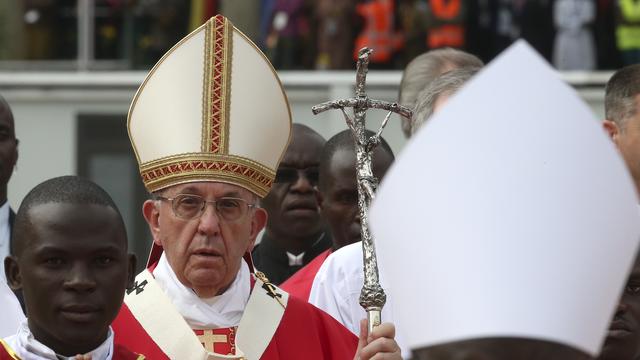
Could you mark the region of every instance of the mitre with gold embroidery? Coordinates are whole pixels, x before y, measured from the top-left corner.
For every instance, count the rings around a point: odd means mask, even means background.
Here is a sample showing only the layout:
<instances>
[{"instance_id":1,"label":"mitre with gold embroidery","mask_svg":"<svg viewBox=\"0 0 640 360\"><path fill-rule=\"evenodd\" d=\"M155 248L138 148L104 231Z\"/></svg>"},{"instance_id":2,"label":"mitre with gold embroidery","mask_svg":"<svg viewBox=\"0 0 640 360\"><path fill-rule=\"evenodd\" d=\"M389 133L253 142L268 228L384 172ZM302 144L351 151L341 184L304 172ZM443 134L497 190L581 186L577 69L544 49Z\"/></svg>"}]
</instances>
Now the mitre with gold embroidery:
<instances>
[{"instance_id":1,"label":"mitre with gold embroidery","mask_svg":"<svg viewBox=\"0 0 640 360\"><path fill-rule=\"evenodd\" d=\"M290 139L291 121L290 108L282 85L275 71L263 53L227 19L219 14L185 37L164 55L149 73L133 99L128 116L128 130L145 186L151 192L182 183L205 181L223 182L241 186L262 197L269 192L279 163Z\"/></svg>"}]
</instances>

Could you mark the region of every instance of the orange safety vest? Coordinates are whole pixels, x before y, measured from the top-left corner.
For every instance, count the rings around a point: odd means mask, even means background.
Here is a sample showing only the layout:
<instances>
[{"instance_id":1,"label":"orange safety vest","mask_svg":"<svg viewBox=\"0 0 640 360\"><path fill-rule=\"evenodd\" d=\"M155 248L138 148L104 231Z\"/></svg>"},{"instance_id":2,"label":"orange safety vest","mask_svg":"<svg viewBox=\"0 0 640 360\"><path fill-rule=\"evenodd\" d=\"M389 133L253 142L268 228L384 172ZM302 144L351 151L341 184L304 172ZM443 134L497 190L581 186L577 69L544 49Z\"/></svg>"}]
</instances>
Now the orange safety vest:
<instances>
[{"instance_id":1,"label":"orange safety vest","mask_svg":"<svg viewBox=\"0 0 640 360\"><path fill-rule=\"evenodd\" d=\"M437 27L431 28L427 36L427 44L429 48L453 47L458 48L463 47L465 43L465 35L463 25L453 24L447 24ZM431 0L430 3L431 10L435 18L442 21L452 20L460 16L462 0Z\"/></svg>"},{"instance_id":2,"label":"orange safety vest","mask_svg":"<svg viewBox=\"0 0 640 360\"><path fill-rule=\"evenodd\" d=\"M368 47L374 50L370 57L370 61L376 63L384 63L389 61L393 53L399 46L399 39L394 33L394 0L375 0L368 3L358 4L356 8L357 13L365 18L365 27L355 40L354 53L354 59L357 59L359 50L363 47Z\"/></svg>"}]
</instances>

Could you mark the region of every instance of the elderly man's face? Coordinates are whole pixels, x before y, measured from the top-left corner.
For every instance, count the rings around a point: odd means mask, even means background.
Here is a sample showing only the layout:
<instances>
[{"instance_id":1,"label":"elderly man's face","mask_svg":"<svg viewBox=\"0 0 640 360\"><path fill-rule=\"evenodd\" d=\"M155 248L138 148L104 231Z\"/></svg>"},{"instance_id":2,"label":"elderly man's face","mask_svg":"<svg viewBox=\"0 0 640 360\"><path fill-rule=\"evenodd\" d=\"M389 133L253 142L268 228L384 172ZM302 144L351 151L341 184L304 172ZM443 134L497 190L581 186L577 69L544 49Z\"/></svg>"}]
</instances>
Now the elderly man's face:
<instances>
[{"instance_id":1,"label":"elderly man's face","mask_svg":"<svg viewBox=\"0 0 640 360\"><path fill-rule=\"evenodd\" d=\"M266 212L262 209L250 208L245 215L235 221L228 221L220 217L212 204L208 203L202 215L188 220L175 215L170 201L147 200L143 207L143 212L152 232L155 244L162 246L169 263L181 283L195 291L199 297L207 298L221 294L228 288L235 278L240 267L243 255L252 248L256 237L266 222ZM228 197L244 199L249 204L255 204L254 196L247 190L234 185L212 182L199 182L173 186L162 192L162 197L173 198L181 194L197 195L209 201L217 200L224 197Z\"/></svg>"},{"instance_id":2,"label":"elderly man's face","mask_svg":"<svg viewBox=\"0 0 640 360\"><path fill-rule=\"evenodd\" d=\"M597 359L601 360L636 359L640 354L640 257L638 257L635 262L611 324L601 354Z\"/></svg>"}]
</instances>

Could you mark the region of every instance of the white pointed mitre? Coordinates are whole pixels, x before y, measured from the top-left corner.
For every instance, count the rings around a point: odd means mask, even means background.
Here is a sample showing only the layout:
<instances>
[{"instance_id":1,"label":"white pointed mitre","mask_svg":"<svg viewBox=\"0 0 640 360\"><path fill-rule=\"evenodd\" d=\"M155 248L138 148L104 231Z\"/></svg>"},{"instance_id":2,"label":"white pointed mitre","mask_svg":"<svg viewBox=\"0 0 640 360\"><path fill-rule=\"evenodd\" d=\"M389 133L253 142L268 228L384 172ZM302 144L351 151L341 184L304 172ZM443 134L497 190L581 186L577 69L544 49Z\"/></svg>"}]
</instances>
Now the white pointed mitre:
<instances>
[{"instance_id":1,"label":"white pointed mitre","mask_svg":"<svg viewBox=\"0 0 640 360\"><path fill-rule=\"evenodd\" d=\"M388 291L393 298L400 331L413 349L463 340L494 337L516 337L551 341L569 346L593 355L598 354L638 247L639 228L638 201L630 175L616 149L586 105L568 85L561 81L551 67L524 42L519 42L493 61L452 98L410 141L383 180L371 211L371 224Z\"/></svg>"},{"instance_id":2,"label":"white pointed mitre","mask_svg":"<svg viewBox=\"0 0 640 360\"><path fill-rule=\"evenodd\" d=\"M261 51L227 19L219 14L185 37L164 55L149 73L133 99L128 116L129 135L137 158L142 178L147 189L152 192L177 184L200 181L212 181L234 184L245 188L262 197L270 190L278 164L288 144L291 126L291 116L287 98L275 70Z\"/></svg>"}]
</instances>

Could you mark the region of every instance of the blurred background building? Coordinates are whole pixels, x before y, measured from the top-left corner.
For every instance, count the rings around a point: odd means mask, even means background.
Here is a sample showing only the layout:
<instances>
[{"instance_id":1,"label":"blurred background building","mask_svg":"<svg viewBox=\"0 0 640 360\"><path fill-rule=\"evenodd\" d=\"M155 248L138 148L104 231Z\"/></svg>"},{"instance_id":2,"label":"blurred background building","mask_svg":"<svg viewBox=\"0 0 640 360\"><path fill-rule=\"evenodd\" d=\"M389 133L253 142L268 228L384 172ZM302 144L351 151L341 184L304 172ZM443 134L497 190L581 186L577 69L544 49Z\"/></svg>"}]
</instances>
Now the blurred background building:
<instances>
[{"instance_id":1,"label":"blurred background building","mask_svg":"<svg viewBox=\"0 0 640 360\"><path fill-rule=\"evenodd\" d=\"M320 101L353 96L354 54L364 44L374 49L367 90L373 98L396 101L402 69L413 57L430 49L447 46L464 49L488 61L518 38L525 38L550 62L554 64L601 118L603 113L604 85L613 70L627 63L640 62L640 1L628 0L0 0L0 92L13 107L20 142L18 168L9 185L9 199L14 209L34 185L50 177L66 174L78 174L91 178L108 190L121 208L127 224L132 248L144 259L150 243L146 225L140 213L141 202L148 197L138 176L136 163L126 133L126 114L133 95L149 69L174 43L217 13L222 13L264 50L278 71L287 90L295 121L309 125L328 138L346 127L339 112L313 116L309 108ZM393 119L384 134L397 153L405 143L397 117ZM380 123L385 113L371 112L371 128Z\"/></svg>"}]
</instances>

